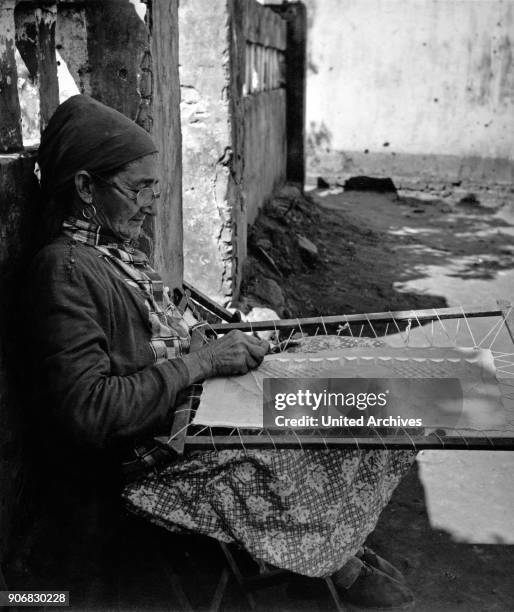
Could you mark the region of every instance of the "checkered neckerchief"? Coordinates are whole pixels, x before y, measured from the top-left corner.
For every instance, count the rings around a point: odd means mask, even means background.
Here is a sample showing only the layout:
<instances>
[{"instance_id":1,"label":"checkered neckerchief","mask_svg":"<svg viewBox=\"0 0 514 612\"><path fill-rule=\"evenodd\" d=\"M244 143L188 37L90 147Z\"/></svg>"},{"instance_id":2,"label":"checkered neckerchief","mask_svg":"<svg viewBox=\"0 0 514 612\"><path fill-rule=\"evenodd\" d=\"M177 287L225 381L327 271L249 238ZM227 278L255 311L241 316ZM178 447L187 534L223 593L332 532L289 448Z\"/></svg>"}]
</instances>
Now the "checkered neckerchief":
<instances>
[{"instance_id":1,"label":"checkered neckerchief","mask_svg":"<svg viewBox=\"0 0 514 612\"><path fill-rule=\"evenodd\" d=\"M177 357L188 351L190 346L190 333L189 326L170 298L168 288L164 286L161 277L150 265L146 255L132 246L130 242L120 243L113 237L102 231L102 227L74 218L68 218L63 223L63 231L68 237L93 247L97 250L128 286L138 291L144 299L149 315L152 332L150 343L156 363Z\"/></svg>"}]
</instances>

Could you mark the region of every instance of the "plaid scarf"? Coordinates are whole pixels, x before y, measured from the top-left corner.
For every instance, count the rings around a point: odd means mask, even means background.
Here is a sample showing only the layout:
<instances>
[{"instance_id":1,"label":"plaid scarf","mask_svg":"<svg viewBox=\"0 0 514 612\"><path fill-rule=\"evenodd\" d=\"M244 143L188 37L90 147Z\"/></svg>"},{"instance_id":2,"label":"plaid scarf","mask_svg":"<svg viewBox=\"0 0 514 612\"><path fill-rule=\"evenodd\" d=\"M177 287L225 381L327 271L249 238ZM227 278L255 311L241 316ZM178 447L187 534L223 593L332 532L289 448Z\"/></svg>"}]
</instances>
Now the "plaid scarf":
<instances>
[{"instance_id":1,"label":"plaid scarf","mask_svg":"<svg viewBox=\"0 0 514 612\"><path fill-rule=\"evenodd\" d=\"M168 287L164 287L163 282L159 275L150 265L146 255L132 246L130 242L120 243L99 226L74 218L68 218L63 223L64 234L73 239L93 247L100 252L105 260L132 290L136 290L143 299L148 310L152 333L150 343L156 364L174 358L188 352L190 345L190 327L179 310L170 298Z\"/></svg>"}]
</instances>

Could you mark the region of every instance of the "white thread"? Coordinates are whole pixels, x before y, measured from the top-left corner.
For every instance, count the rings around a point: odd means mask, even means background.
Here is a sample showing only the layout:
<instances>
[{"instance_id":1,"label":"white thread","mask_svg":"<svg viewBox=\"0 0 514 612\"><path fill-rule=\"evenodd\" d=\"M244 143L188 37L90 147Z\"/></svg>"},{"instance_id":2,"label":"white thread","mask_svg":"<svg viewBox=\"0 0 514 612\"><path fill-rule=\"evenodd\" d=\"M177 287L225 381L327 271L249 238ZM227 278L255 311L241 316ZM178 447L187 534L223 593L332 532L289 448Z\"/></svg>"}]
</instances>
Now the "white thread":
<instances>
[{"instance_id":1,"label":"white thread","mask_svg":"<svg viewBox=\"0 0 514 612\"><path fill-rule=\"evenodd\" d=\"M445 326L436 309L434 307L434 313L435 313L438 320L447 336L451 343L452 340Z\"/></svg>"},{"instance_id":2,"label":"white thread","mask_svg":"<svg viewBox=\"0 0 514 612\"><path fill-rule=\"evenodd\" d=\"M299 330L300 328L300 334L301 332L303 338L304 335L301 325L299 318L296 318L296 320L298 324Z\"/></svg>"},{"instance_id":3,"label":"white thread","mask_svg":"<svg viewBox=\"0 0 514 612\"><path fill-rule=\"evenodd\" d=\"M412 320L410 317L407 321L406 334L406 346L409 346L410 338L410 333L412 324Z\"/></svg>"},{"instance_id":4,"label":"white thread","mask_svg":"<svg viewBox=\"0 0 514 612\"><path fill-rule=\"evenodd\" d=\"M350 335L353 339L354 336L352 331L351 324L349 323L347 315L343 315L345 316L346 324L347 326L348 324L349 333L350 331Z\"/></svg>"},{"instance_id":5,"label":"white thread","mask_svg":"<svg viewBox=\"0 0 514 612\"><path fill-rule=\"evenodd\" d=\"M211 442L213 446L215 451L217 452L218 450L215 443L213 434L212 433L212 428L209 427L209 431L211 439Z\"/></svg>"},{"instance_id":6,"label":"white thread","mask_svg":"<svg viewBox=\"0 0 514 612\"><path fill-rule=\"evenodd\" d=\"M378 340L378 336L367 314L366 313L366 318L369 325L370 326L373 333Z\"/></svg>"},{"instance_id":7,"label":"white thread","mask_svg":"<svg viewBox=\"0 0 514 612\"><path fill-rule=\"evenodd\" d=\"M468 320L466 316L463 308L461 304L461 310L469 332L473 343L474 344L474 348L478 348L474 337L470 327L469 324Z\"/></svg>"},{"instance_id":8,"label":"white thread","mask_svg":"<svg viewBox=\"0 0 514 612\"><path fill-rule=\"evenodd\" d=\"M506 326L506 320L510 314L512 310L512 305L505 316L506 317L502 317L502 324L505 324ZM496 340L497 337L502 326L500 326L490 345L489 344L489 349L491 348Z\"/></svg>"}]
</instances>

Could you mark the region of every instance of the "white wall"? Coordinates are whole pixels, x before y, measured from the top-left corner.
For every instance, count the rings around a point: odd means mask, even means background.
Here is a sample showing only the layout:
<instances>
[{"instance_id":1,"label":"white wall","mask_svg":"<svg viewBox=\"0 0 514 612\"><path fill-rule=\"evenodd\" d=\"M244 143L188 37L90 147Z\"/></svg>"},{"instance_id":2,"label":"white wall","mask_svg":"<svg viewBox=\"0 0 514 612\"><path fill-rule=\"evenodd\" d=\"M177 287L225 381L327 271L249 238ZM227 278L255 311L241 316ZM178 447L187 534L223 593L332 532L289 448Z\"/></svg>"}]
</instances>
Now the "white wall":
<instances>
[{"instance_id":1,"label":"white wall","mask_svg":"<svg viewBox=\"0 0 514 612\"><path fill-rule=\"evenodd\" d=\"M514 160L514 0L306 0L309 21L308 42L307 121L306 130L311 156L332 157L343 151L444 155Z\"/></svg>"}]
</instances>

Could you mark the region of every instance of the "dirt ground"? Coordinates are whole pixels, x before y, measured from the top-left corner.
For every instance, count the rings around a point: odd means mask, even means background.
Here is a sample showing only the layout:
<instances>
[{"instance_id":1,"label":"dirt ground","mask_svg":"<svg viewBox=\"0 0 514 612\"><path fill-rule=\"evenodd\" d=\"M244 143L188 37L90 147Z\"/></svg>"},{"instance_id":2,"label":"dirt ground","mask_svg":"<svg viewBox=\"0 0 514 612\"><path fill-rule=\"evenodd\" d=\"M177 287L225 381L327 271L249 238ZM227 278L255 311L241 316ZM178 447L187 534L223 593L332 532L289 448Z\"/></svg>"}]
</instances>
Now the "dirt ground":
<instances>
[{"instance_id":1,"label":"dirt ground","mask_svg":"<svg viewBox=\"0 0 514 612\"><path fill-rule=\"evenodd\" d=\"M457 193L444 199L424 194L380 194L365 192L345 192L337 189L312 191L309 195L314 204L297 197L289 207L278 199L269 205L254 227L250 237L250 257L247 263L246 282L242 289L249 297L250 305L267 299L256 288L256 279L264 275L276 281L285 293L286 312L295 317L419 308L445 307L449 303L442 286L410 288L412 282L434 276L432 268L446 268L447 277L465 280L494 280L500 271L512 270L514 266L514 236L509 218L514 195L507 193L502 195ZM298 234L308 237L319 249L319 258L302 257L296 245ZM270 257L275 267L262 255L264 250Z\"/></svg>"},{"instance_id":2,"label":"dirt ground","mask_svg":"<svg viewBox=\"0 0 514 612\"><path fill-rule=\"evenodd\" d=\"M250 305L262 298L256 280L262 273L276 280L285 294L285 313L294 317L451 306L495 304L495 299L514 299L514 196L512 191L470 193L456 187L443 193L405 192L398 195L343 191L339 188L310 191L315 207L299 200L292 208L271 204L256 225L252 238L254 260L245 286ZM399 486L369 542L403 571L417 597L416 610L423 612L454 611L505 611L514 609L514 547L513 486L514 452L425 451L418 456L417 464ZM299 257L295 244L297 233L306 236L319 248L317 260ZM266 247L276 267L265 261L258 246Z\"/></svg>"}]
</instances>

